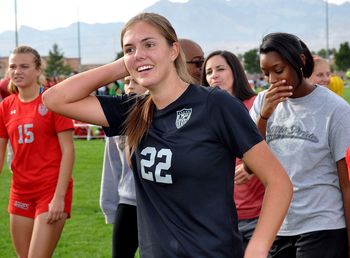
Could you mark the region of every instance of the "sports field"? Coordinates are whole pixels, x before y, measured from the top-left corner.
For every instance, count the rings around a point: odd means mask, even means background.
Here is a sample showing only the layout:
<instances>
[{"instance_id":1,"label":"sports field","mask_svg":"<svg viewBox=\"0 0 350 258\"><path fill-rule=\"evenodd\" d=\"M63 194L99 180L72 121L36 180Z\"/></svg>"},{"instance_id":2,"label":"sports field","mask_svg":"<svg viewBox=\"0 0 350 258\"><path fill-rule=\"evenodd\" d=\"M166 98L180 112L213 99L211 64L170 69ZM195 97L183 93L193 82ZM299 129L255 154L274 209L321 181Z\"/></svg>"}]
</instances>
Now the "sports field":
<instances>
[{"instance_id":1,"label":"sports field","mask_svg":"<svg viewBox=\"0 0 350 258\"><path fill-rule=\"evenodd\" d=\"M348 87L344 88L344 97L350 105L350 80L348 80L347 86Z\"/></svg>"},{"instance_id":2,"label":"sports field","mask_svg":"<svg viewBox=\"0 0 350 258\"><path fill-rule=\"evenodd\" d=\"M104 140L94 140L90 141L80 140L75 140L76 154L76 160L73 174L74 180L74 190L72 216L67 222L60 240L53 257L60 258L82 257L97 258L111 257L111 242L112 226L105 224L103 216L99 206L99 194L104 143ZM0 176L0 258L10 258L15 257L9 233L9 222L7 210L8 197L11 176L6 164ZM344 92L344 96L350 104L350 88L345 88Z\"/></svg>"}]
</instances>

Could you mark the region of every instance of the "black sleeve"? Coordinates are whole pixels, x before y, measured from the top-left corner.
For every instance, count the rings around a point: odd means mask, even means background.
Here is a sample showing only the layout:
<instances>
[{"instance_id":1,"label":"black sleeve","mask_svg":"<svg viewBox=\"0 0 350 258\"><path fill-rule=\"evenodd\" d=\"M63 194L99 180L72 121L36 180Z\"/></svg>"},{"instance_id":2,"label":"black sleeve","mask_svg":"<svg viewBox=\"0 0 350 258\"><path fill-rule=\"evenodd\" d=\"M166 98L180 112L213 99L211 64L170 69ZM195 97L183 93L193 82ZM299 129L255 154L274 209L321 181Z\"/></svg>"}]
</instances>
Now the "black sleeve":
<instances>
[{"instance_id":1,"label":"black sleeve","mask_svg":"<svg viewBox=\"0 0 350 258\"><path fill-rule=\"evenodd\" d=\"M218 89L213 89L208 98L208 114L210 114L211 120L211 125L215 133L221 142L227 146L235 157L242 158L244 153L263 139L255 124L252 120L247 109L241 101L222 90Z\"/></svg>"},{"instance_id":2,"label":"black sleeve","mask_svg":"<svg viewBox=\"0 0 350 258\"><path fill-rule=\"evenodd\" d=\"M102 95L96 97L99 101L109 124L109 127L103 127L105 134L109 137L117 135L122 135L124 127L124 122L126 119L129 112L132 108L136 100L135 96L124 95L118 96L108 96Z\"/></svg>"}]
</instances>

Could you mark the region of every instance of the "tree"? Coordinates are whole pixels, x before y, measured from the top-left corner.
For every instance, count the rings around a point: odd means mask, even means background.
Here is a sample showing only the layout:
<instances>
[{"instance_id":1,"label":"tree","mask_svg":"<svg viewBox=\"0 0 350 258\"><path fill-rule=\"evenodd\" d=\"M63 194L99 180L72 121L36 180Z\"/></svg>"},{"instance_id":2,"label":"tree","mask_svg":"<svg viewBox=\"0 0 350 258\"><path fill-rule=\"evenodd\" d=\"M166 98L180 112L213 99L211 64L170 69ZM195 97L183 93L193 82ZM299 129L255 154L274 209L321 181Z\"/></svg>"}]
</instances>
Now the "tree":
<instances>
[{"instance_id":1,"label":"tree","mask_svg":"<svg viewBox=\"0 0 350 258\"><path fill-rule=\"evenodd\" d=\"M115 60L116 60L124 56L124 55L123 51L119 51L121 52L118 52L116 57Z\"/></svg>"},{"instance_id":2,"label":"tree","mask_svg":"<svg viewBox=\"0 0 350 258\"><path fill-rule=\"evenodd\" d=\"M325 59L327 58L327 54L326 49L323 48L317 52L316 55L317 55ZM328 57L334 55L334 54L336 50L334 49L328 49Z\"/></svg>"},{"instance_id":3,"label":"tree","mask_svg":"<svg viewBox=\"0 0 350 258\"><path fill-rule=\"evenodd\" d=\"M53 49L49 51L49 54L47 62L47 66L45 70L45 75L48 77L55 77L61 75L69 75L72 71L72 70L69 65L65 65L64 62L64 57L63 53L61 53L57 44L56 43L53 45Z\"/></svg>"},{"instance_id":4,"label":"tree","mask_svg":"<svg viewBox=\"0 0 350 258\"><path fill-rule=\"evenodd\" d=\"M343 43L340 44L339 52L338 50L335 54L335 63L339 71L345 71L350 68L350 50L349 43L347 42Z\"/></svg>"},{"instance_id":5,"label":"tree","mask_svg":"<svg viewBox=\"0 0 350 258\"><path fill-rule=\"evenodd\" d=\"M251 74L258 73L262 72L260 70L260 69L258 50L257 48L254 49L252 49L244 53L243 58L244 56L244 66L247 72Z\"/></svg>"}]
</instances>

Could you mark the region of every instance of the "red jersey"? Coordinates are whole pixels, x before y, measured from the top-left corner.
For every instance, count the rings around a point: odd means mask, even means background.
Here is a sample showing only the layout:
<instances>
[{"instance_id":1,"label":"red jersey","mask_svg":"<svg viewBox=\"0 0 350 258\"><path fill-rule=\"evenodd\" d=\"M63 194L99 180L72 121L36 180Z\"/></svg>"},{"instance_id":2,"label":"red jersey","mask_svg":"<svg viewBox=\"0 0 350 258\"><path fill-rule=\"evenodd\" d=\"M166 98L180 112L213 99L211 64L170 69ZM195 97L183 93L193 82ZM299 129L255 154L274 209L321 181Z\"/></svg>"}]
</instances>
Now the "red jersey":
<instances>
[{"instance_id":1,"label":"red jersey","mask_svg":"<svg viewBox=\"0 0 350 258\"><path fill-rule=\"evenodd\" d=\"M12 192L19 194L30 194L38 192L49 187L56 187L62 155L57 133L67 130L73 130L74 128L72 120L61 116L48 110L42 102L41 94L35 99L30 102L24 103L20 101L17 94L12 94L0 103L0 138L9 138L13 149L14 155L11 167L13 173L12 184Z\"/></svg>"},{"instance_id":2,"label":"red jersey","mask_svg":"<svg viewBox=\"0 0 350 258\"><path fill-rule=\"evenodd\" d=\"M238 217L239 220L244 219L251 219L259 217L260 212L265 191L265 188L259 179L255 176L254 176L245 183L240 185L235 184L234 189L234 198L236 206ZM253 104L255 96L247 100L243 101L244 104L249 111ZM236 158L236 165L241 164L242 160Z\"/></svg>"},{"instance_id":3,"label":"red jersey","mask_svg":"<svg viewBox=\"0 0 350 258\"><path fill-rule=\"evenodd\" d=\"M350 182L350 146L349 146L346 153L346 160L348 171L348 176Z\"/></svg>"},{"instance_id":4,"label":"red jersey","mask_svg":"<svg viewBox=\"0 0 350 258\"><path fill-rule=\"evenodd\" d=\"M7 77L1 80L0 81L0 97L3 99L11 94L8 90L8 85L10 81L10 79L11 78Z\"/></svg>"}]
</instances>

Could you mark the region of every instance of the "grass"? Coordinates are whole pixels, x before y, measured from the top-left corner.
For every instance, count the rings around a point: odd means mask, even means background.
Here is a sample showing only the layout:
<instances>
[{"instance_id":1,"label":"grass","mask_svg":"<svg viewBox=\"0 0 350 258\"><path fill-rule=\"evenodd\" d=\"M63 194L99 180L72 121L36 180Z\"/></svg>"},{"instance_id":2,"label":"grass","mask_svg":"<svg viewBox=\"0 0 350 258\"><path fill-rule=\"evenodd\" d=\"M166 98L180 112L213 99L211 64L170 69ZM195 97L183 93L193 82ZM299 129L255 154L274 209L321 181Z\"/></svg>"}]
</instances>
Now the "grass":
<instances>
[{"instance_id":1,"label":"grass","mask_svg":"<svg viewBox=\"0 0 350 258\"><path fill-rule=\"evenodd\" d=\"M100 258L105 257L111 257L111 249L112 225L105 224L104 218L99 206L99 198L104 141L100 140L87 141L81 140L75 141L76 149L76 161L73 174L74 180L74 185L72 215L71 219L67 220L65 227L60 240L53 257L59 258L82 257ZM0 178L0 257L5 258L16 257L10 238L9 227L9 219L7 211L8 197L11 177L10 173L5 165Z\"/></svg>"},{"instance_id":2,"label":"grass","mask_svg":"<svg viewBox=\"0 0 350 258\"><path fill-rule=\"evenodd\" d=\"M348 86L344 88L344 99L347 100L347 101L350 105L350 86Z\"/></svg>"}]
</instances>

